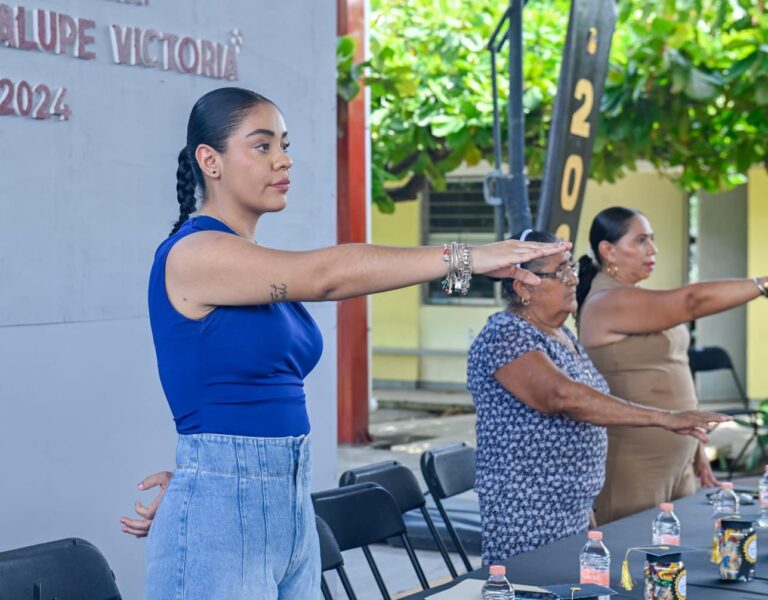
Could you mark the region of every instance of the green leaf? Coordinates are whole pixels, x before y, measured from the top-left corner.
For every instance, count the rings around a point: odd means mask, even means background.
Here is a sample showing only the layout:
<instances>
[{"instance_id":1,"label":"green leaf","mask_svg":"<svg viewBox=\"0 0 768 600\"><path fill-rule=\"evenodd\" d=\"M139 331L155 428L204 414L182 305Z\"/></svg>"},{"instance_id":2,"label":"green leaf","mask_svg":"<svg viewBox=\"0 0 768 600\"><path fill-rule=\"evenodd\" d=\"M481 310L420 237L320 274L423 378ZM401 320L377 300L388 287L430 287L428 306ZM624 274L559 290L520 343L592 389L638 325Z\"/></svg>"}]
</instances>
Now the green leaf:
<instances>
[{"instance_id":1,"label":"green leaf","mask_svg":"<svg viewBox=\"0 0 768 600\"><path fill-rule=\"evenodd\" d=\"M755 101L758 106L764 106L768 105L768 82L764 81L756 86L755 93Z\"/></svg>"},{"instance_id":2,"label":"green leaf","mask_svg":"<svg viewBox=\"0 0 768 600\"><path fill-rule=\"evenodd\" d=\"M465 124L464 117L445 115L438 115L433 118L430 124L433 135L440 137L445 137L453 133L460 131Z\"/></svg>"}]
</instances>

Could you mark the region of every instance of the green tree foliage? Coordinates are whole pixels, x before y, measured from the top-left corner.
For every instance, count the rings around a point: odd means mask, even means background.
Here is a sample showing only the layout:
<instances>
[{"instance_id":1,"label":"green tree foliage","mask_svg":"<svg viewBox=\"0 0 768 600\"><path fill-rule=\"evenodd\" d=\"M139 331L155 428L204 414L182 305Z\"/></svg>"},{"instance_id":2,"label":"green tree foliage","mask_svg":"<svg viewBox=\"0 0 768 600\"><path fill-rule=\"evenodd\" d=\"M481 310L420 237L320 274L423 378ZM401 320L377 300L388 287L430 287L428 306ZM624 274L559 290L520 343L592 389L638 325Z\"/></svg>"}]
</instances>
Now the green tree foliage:
<instances>
[{"instance_id":1,"label":"green tree foliage","mask_svg":"<svg viewBox=\"0 0 768 600\"><path fill-rule=\"evenodd\" d=\"M762 0L621 0L591 172L593 179L613 181L642 158L650 161L663 172L672 172L683 189L715 191L743 182L749 166L765 162L768 145L768 21ZM507 4L504 0L373 0L370 27L370 70L373 196L381 211L394 211L394 200L411 197L427 178L437 188L444 186L446 174L464 162L471 165L492 157L492 108L490 54L484 47ZM531 176L541 176L568 18L568 0L531 0L524 9L524 103L526 115L526 163ZM498 61L501 108L504 112L508 93L506 50Z\"/></svg>"}]
</instances>

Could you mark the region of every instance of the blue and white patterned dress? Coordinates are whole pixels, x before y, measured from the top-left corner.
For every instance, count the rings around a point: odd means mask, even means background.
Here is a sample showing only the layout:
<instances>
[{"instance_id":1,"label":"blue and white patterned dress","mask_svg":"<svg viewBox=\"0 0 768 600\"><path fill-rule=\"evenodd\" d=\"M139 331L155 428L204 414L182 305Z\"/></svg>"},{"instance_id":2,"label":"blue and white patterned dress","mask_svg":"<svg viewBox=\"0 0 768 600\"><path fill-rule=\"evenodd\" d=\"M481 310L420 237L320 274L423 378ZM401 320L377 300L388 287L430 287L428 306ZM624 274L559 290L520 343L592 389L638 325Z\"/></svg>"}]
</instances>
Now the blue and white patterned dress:
<instances>
[{"instance_id":1,"label":"blue and white patterned dress","mask_svg":"<svg viewBox=\"0 0 768 600\"><path fill-rule=\"evenodd\" d=\"M547 355L560 370L572 379L605 393L609 392L606 382L596 369L571 331L562 327L577 349L578 355L557 339L546 334L515 314L504 311L492 315L470 348L468 358L468 384L477 412L476 490L480 499L482 530L482 558L484 564L494 563L587 529L594 499L603 486L607 445L606 430L602 427L560 416L548 416L529 407L502 387L492 376L499 368L532 351L539 351Z\"/></svg>"}]
</instances>

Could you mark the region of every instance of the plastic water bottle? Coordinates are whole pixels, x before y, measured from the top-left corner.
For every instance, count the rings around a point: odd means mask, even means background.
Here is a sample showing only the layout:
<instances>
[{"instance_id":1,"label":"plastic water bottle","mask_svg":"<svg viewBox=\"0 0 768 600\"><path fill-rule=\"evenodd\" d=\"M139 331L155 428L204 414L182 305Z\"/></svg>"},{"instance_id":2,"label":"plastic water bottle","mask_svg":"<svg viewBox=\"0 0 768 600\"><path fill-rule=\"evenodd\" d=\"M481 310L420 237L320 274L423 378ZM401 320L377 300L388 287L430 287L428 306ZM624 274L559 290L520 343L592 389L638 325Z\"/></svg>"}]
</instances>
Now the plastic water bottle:
<instances>
[{"instance_id":1,"label":"plastic water bottle","mask_svg":"<svg viewBox=\"0 0 768 600\"><path fill-rule=\"evenodd\" d=\"M758 523L759 527L768 527L768 464L765 469L765 473L759 483L759 495L761 510L760 517Z\"/></svg>"},{"instance_id":2,"label":"plastic water bottle","mask_svg":"<svg viewBox=\"0 0 768 600\"><path fill-rule=\"evenodd\" d=\"M599 531L588 531L588 542L585 546L580 556L580 583L585 584L594 584L601 585L606 587L610 585L610 553L602 541L604 535Z\"/></svg>"},{"instance_id":3,"label":"plastic water bottle","mask_svg":"<svg viewBox=\"0 0 768 600\"><path fill-rule=\"evenodd\" d=\"M660 506L661 511L655 518L652 525L652 545L680 545L681 533L681 525L679 520L673 511L674 506L673 503L662 503Z\"/></svg>"},{"instance_id":4,"label":"plastic water bottle","mask_svg":"<svg viewBox=\"0 0 768 600\"><path fill-rule=\"evenodd\" d=\"M739 513L739 498L733 490L733 482L722 482L720 490L714 498L714 513L717 515L734 515Z\"/></svg>"},{"instance_id":5,"label":"plastic water bottle","mask_svg":"<svg viewBox=\"0 0 768 600\"><path fill-rule=\"evenodd\" d=\"M481 596L483 600L514 600L515 596L513 588L506 578L506 568L502 565L492 565L489 569L490 577L483 586Z\"/></svg>"}]
</instances>

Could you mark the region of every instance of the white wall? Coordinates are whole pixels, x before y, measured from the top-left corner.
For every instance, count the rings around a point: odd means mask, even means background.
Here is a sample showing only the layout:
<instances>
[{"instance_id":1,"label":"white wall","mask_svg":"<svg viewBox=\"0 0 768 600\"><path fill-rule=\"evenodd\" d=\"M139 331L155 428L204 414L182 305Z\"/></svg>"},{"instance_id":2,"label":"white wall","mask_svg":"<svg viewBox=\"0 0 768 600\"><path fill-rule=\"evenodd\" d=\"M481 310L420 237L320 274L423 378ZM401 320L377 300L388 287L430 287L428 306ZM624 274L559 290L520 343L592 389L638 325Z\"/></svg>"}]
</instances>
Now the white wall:
<instances>
[{"instance_id":1,"label":"white wall","mask_svg":"<svg viewBox=\"0 0 768 600\"><path fill-rule=\"evenodd\" d=\"M134 6L112 0L41 0L20 6L56 11L94 21L93 61L0 46L1 76L66 89L73 116L67 121L0 116L0 456L0 551L69 536L85 537L105 553L126 600L142 597L143 543L120 533L118 518L131 510L141 476L173 465L175 440L173 423L159 385L146 310L146 281L155 246L166 236L177 214L175 191L176 156L184 141L187 115L196 97L222 84L249 87L267 95L282 108L291 134L294 184L285 213L265 219L257 233L262 244L298 249L335 243L335 3L286 0L281 2L149 0L148 6ZM113 64L108 28L113 22L227 43L234 28L242 31L244 43L238 56L239 80L232 83L173 71ZM315 488L331 486L335 478L336 418L336 309L331 304L308 306L325 333L325 355L306 384L314 432Z\"/></svg>"},{"instance_id":2,"label":"white wall","mask_svg":"<svg viewBox=\"0 0 768 600\"><path fill-rule=\"evenodd\" d=\"M715 195L699 193L699 210L697 246L697 260L699 271L699 280L746 277L747 273L747 186L740 186L732 190ZM746 388L746 307L740 307L719 314L698 320L696 328L696 341L699 346L716 345L725 348L731 357L740 381ZM697 381L700 400L718 400L739 398L731 376L725 371L698 374Z\"/></svg>"}]
</instances>

